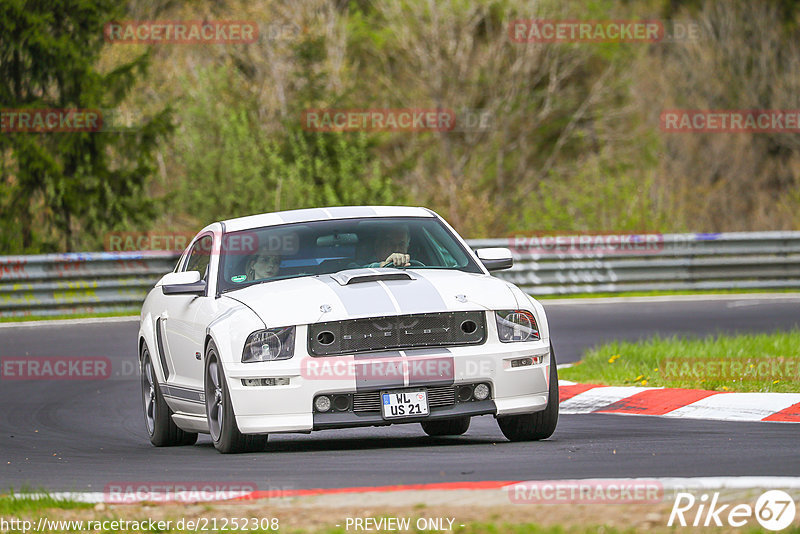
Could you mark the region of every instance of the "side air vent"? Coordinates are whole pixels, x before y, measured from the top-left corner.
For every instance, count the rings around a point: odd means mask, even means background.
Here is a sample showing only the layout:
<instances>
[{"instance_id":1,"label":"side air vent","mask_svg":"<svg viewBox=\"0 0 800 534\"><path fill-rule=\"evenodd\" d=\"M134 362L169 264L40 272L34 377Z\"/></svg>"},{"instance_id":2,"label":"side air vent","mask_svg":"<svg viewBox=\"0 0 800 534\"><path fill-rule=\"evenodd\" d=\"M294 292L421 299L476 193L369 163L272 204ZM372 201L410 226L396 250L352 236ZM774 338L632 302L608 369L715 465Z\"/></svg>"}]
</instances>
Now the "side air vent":
<instances>
[{"instance_id":1,"label":"side air vent","mask_svg":"<svg viewBox=\"0 0 800 534\"><path fill-rule=\"evenodd\" d=\"M158 355L164 375L165 375L165 379L169 379L170 372L166 362L166 358L164 350L162 336L163 320L160 318L158 318L155 326Z\"/></svg>"}]
</instances>

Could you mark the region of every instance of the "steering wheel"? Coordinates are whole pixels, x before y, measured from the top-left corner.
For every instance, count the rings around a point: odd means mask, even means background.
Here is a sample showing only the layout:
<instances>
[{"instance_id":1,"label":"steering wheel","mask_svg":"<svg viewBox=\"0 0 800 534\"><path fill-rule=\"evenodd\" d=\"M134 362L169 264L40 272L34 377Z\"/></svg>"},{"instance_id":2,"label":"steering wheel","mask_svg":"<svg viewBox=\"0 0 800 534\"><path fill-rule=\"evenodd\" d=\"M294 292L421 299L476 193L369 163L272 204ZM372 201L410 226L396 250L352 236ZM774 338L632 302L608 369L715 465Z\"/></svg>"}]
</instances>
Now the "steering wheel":
<instances>
[{"instance_id":1,"label":"steering wheel","mask_svg":"<svg viewBox=\"0 0 800 534\"><path fill-rule=\"evenodd\" d=\"M409 267L425 267L425 265L421 262L417 260L411 259L408 266L397 266L392 263L389 264L384 267L388 267L402 269Z\"/></svg>"}]
</instances>

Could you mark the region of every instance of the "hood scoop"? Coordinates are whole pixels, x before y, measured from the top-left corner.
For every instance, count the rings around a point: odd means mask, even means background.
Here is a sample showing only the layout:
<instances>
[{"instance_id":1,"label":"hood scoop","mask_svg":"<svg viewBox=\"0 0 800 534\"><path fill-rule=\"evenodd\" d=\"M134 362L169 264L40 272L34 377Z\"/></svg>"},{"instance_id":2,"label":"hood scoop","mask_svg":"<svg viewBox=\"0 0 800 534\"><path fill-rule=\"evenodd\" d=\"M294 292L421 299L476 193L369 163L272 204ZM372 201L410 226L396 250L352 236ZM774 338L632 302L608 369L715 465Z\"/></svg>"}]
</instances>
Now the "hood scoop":
<instances>
[{"instance_id":1,"label":"hood scoop","mask_svg":"<svg viewBox=\"0 0 800 534\"><path fill-rule=\"evenodd\" d=\"M393 268L367 268L363 269L353 269L341 271L329 276L342 286L366 282L392 280L415 280L416 278L407 272Z\"/></svg>"}]
</instances>

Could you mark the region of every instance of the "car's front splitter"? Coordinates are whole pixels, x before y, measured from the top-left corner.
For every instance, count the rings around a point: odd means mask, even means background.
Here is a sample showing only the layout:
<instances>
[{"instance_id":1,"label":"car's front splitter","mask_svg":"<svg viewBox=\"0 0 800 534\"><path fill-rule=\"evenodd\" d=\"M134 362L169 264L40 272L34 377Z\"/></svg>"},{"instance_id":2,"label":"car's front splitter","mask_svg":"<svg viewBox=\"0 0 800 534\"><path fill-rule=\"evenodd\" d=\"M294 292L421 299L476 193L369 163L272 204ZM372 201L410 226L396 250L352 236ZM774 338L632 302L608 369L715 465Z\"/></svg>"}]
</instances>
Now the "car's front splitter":
<instances>
[{"instance_id":1,"label":"car's front splitter","mask_svg":"<svg viewBox=\"0 0 800 534\"><path fill-rule=\"evenodd\" d=\"M453 406L430 408L430 415L419 417L397 418L387 419L383 418L380 413L358 413L350 411L322 413L314 413L313 418L314 430L358 427L395 424L414 423L436 420L449 419L458 417L484 415L498 413L494 400L485 400L483 401L473 401L465 403L457 403Z\"/></svg>"}]
</instances>

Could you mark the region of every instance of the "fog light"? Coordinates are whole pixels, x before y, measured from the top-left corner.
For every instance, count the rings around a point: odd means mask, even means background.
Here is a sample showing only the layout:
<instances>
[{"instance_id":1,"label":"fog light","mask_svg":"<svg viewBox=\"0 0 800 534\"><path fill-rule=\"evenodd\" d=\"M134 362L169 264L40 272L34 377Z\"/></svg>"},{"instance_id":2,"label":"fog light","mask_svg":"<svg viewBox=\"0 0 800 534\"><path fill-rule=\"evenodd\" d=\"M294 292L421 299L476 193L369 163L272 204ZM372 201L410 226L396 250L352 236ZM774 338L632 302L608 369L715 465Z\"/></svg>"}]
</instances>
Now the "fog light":
<instances>
[{"instance_id":1,"label":"fog light","mask_svg":"<svg viewBox=\"0 0 800 534\"><path fill-rule=\"evenodd\" d=\"M290 377L273 377L271 378L256 378L242 379L242 384L245 386L281 386L290 384Z\"/></svg>"},{"instance_id":2,"label":"fog light","mask_svg":"<svg viewBox=\"0 0 800 534\"><path fill-rule=\"evenodd\" d=\"M542 364L542 356L537 356L521 358L511 360L510 364L512 368Z\"/></svg>"},{"instance_id":3,"label":"fog light","mask_svg":"<svg viewBox=\"0 0 800 534\"><path fill-rule=\"evenodd\" d=\"M272 386L289 385L290 381L289 377L275 377L273 378L265 378L261 379L261 386Z\"/></svg>"},{"instance_id":4,"label":"fog light","mask_svg":"<svg viewBox=\"0 0 800 534\"><path fill-rule=\"evenodd\" d=\"M331 408L331 399L327 396L322 395L316 398L314 403L315 407L318 412L328 412Z\"/></svg>"},{"instance_id":5,"label":"fog light","mask_svg":"<svg viewBox=\"0 0 800 534\"><path fill-rule=\"evenodd\" d=\"M333 405L336 411L345 411L349 409L350 403L349 397L346 395L336 395L333 400Z\"/></svg>"},{"instance_id":6,"label":"fog light","mask_svg":"<svg viewBox=\"0 0 800 534\"><path fill-rule=\"evenodd\" d=\"M473 394L475 399L481 401L487 399L489 395L490 391L489 387L486 383L481 383L475 386Z\"/></svg>"},{"instance_id":7,"label":"fog light","mask_svg":"<svg viewBox=\"0 0 800 534\"><path fill-rule=\"evenodd\" d=\"M472 397L472 388L469 386L463 386L458 389L458 400L463 402L469 401Z\"/></svg>"}]
</instances>

